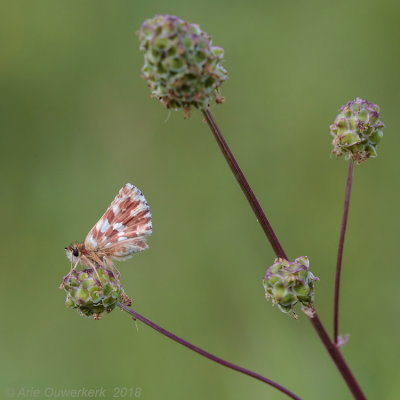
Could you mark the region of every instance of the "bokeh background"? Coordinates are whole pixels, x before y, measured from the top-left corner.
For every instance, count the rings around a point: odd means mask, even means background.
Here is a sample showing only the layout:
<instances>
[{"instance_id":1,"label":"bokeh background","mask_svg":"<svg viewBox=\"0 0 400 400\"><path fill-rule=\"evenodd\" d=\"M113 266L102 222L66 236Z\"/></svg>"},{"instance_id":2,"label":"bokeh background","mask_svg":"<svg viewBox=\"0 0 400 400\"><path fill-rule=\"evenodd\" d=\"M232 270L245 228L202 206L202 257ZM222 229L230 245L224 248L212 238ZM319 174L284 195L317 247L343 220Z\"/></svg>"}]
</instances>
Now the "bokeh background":
<instances>
[{"instance_id":1,"label":"bokeh background","mask_svg":"<svg viewBox=\"0 0 400 400\"><path fill-rule=\"evenodd\" d=\"M19 390L39 389L42 398L53 398L52 389L107 389L106 399L118 394L115 388L130 388L143 399L286 399L273 388L207 361L139 323L135 325L126 313L115 311L98 322L81 317L64 306L64 293L57 288L70 266L62 248L75 240L82 240L126 181L142 189L154 214L150 249L119 265L125 290L134 298L134 309L155 322L214 354L260 373L288 387L304 399L350 399L351 395L304 315L295 321L265 302L261 279L275 257L198 111L185 121L182 113L170 113L151 97L139 73L143 62L135 33L143 20L159 13L170 13L199 24L224 50L229 79L223 86L225 105L211 107L216 119L290 258L309 255L313 272L320 277L315 301L320 316L331 333L334 269L348 163L331 158L329 126L341 105L359 95L381 106L386 135L378 148L379 157L356 167L345 250L340 319L340 332L352 334L343 352L369 399L400 399L399 296L400 270L397 261L399 230L399 42L399 1L335 1L195 1L1 0L0 5L1 242L0 399L16 398Z\"/></svg>"}]
</instances>

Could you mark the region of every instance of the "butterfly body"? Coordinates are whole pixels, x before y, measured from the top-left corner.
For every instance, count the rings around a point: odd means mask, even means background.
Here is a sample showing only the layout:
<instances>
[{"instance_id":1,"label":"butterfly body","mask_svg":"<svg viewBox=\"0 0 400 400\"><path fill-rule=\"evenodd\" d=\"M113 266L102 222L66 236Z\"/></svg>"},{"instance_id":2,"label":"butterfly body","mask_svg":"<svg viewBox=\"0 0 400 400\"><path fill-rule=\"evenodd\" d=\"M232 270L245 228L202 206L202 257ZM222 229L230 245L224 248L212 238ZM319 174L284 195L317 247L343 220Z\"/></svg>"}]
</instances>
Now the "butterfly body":
<instances>
[{"instance_id":1,"label":"butterfly body","mask_svg":"<svg viewBox=\"0 0 400 400\"><path fill-rule=\"evenodd\" d=\"M90 231L82 243L75 243L65 248L66 254L71 263L71 270L76 268L78 264L92 268L96 271L96 268L100 266L109 266L114 269L113 259L122 260L128 259L136 253L148 248L146 241L147 236L152 233L152 219L148 204L140 190L128 183L119 192L104 214Z\"/></svg>"}]
</instances>

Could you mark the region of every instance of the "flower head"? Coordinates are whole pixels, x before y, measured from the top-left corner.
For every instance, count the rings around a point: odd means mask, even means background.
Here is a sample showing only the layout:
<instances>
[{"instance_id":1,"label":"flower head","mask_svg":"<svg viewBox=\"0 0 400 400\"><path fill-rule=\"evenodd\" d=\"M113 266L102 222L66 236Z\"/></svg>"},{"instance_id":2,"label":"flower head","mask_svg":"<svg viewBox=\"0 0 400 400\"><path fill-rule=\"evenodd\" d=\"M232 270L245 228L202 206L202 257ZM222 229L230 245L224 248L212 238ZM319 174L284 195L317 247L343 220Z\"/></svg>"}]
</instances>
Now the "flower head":
<instances>
[{"instance_id":1,"label":"flower head","mask_svg":"<svg viewBox=\"0 0 400 400\"><path fill-rule=\"evenodd\" d=\"M382 130L385 126L380 119L380 109L378 105L369 102L357 97L354 101L350 101L344 106L340 107L340 112L333 123L330 127L330 132L333 137L333 152L337 157L343 155L354 160L359 164L369 158L373 158L377 156L376 147L383 136Z\"/></svg>"},{"instance_id":2,"label":"flower head","mask_svg":"<svg viewBox=\"0 0 400 400\"><path fill-rule=\"evenodd\" d=\"M314 281L319 281L319 278L315 277L309 270L309 261L307 256L297 258L293 263L283 259L276 259L274 264L269 267L264 278L263 283L267 300L271 299L273 303L277 305L280 310L293 316L297 317L294 311L294 307L298 301L301 303L304 311L308 310L312 313L314 297Z\"/></svg>"},{"instance_id":3,"label":"flower head","mask_svg":"<svg viewBox=\"0 0 400 400\"><path fill-rule=\"evenodd\" d=\"M120 303L128 303L129 298L127 297L121 284L111 271L102 267L99 267L96 274L93 269L85 269L81 271L74 270L64 278L60 288L65 290L67 294L65 301L67 307L76 309L84 316L97 320L101 318L104 312L109 313Z\"/></svg>"},{"instance_id":4,"label":"flower head","mask_svg":"<svg viewBox=\"0 0 400 400\"><path fill-rule=\"evenodd\" d=\"M153 96L158 98L168 109L183 109L188 114L192 106L201 109L206 109L214 98L218 104L223 100L219 95L219 88L227 78L227 72L221 65L224 53L222 48L213 46L211 38L195 24L191 24L173 15L156 15L155 17L144 22L138 32L140 43L140 48L144 53L144 65L142 69L143 76L151 90Z\"/></svg>"}]
</instances>

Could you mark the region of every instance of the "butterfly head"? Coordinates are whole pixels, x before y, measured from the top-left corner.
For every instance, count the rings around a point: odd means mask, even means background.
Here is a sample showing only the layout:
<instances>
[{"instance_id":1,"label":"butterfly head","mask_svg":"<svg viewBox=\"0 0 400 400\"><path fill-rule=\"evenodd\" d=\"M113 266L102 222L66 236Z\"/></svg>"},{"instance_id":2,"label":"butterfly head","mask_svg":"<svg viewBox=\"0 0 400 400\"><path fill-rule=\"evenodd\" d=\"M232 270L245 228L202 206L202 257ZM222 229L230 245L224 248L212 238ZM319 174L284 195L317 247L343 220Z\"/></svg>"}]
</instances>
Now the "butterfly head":
<instances>
[{"instance_id":1,"label":"butterfly head","mask_svg":"<svg viewBox=\"0 0 400 400\"><path fill-rule=\"evenodd\" d=\"M79 259L81 254L81 252L79 244L73 244L65 248L65 251L68 258L72 263L76 263Z\"/></svg>"}]
</instances>

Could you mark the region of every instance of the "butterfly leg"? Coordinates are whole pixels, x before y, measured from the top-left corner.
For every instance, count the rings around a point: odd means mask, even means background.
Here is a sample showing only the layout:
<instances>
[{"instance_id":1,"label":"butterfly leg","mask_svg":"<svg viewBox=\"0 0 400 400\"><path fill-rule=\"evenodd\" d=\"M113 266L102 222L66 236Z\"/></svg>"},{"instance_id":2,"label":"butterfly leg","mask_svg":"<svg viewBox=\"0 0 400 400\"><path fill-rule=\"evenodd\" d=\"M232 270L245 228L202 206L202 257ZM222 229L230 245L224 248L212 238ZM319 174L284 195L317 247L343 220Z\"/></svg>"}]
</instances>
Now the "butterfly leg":
<instances>
[{"instance_id":1,"label":"butterfly leg","mask_svg":"<svg viewBox=\"0 0 400 400\"><path fill-rule=\"evenodd\" d=\"M79 262L79 258L78 260L73 267L71 272L75 270Z\"/></svg>"},{"instance_id":2,"label":"butterfly leg","mask_svg":"<svg viewBox=\"0 0 400 400\"><path fill-rule=\"evenodd\" d=\"M93 269L96 274L101 286L102 286L99 274L98 273L95 265L91 264L92 269Z\"/></svg>"},{"instance_id":3,"label":"butterfly leg","mask_svg":"<svg viewBox=\"0 0 400 400\"><path fill-rule=\"evenodd\" d=\"M96 267L102 268L101 263L99 263L99 260L95 259L91 259L88 257L84 255L80 258L80 262L82 266L87 267L92 269L96 275L101 287L103 286L99 275Z\"/></svg>"},{"instance_id":4,"label":"butterfly leg","mask_svg":"<svg viewBox=\"0 0 400 400\"><path fill-rule=\"evenodd\" d=\"M79 262L79 260L75 263L74 267L73 265L72 267L73 263L71 260L70 271L66 277L69 277L71 274L76 268Z\"/></svg>"},{"instance_id":5,"label":"butterfly leg","mask_svg":"<svg viewBox=\"0 0 400 400\"><path fill-rule=\"evenodd\" d=\"M116 279L119 280L120 274L119 270L118 270L113 262L105 256L103 258L103 263L107 266L111 267L113 273Z\"/></svg>"}]
</instances>

